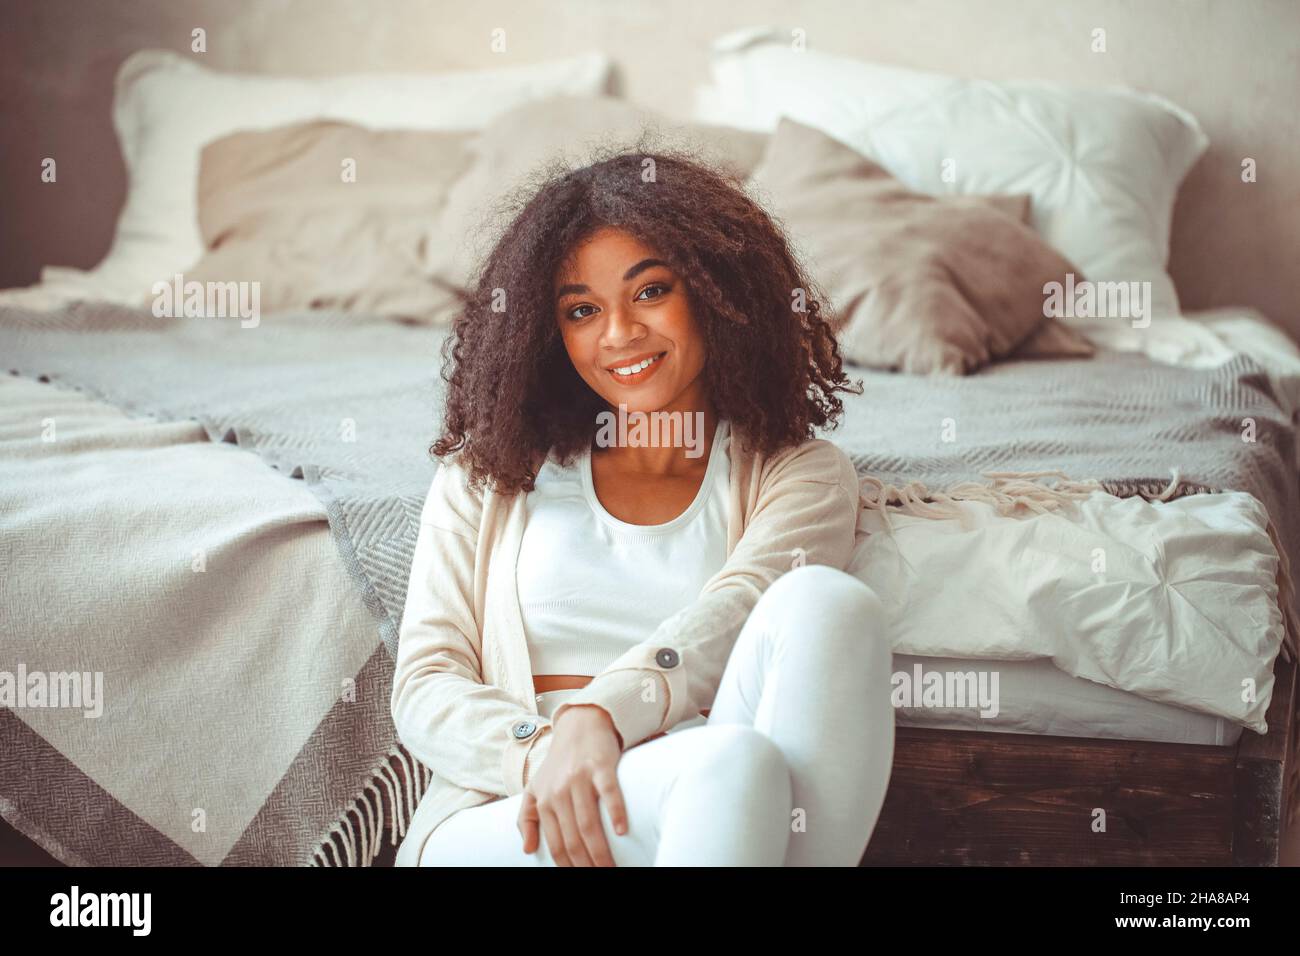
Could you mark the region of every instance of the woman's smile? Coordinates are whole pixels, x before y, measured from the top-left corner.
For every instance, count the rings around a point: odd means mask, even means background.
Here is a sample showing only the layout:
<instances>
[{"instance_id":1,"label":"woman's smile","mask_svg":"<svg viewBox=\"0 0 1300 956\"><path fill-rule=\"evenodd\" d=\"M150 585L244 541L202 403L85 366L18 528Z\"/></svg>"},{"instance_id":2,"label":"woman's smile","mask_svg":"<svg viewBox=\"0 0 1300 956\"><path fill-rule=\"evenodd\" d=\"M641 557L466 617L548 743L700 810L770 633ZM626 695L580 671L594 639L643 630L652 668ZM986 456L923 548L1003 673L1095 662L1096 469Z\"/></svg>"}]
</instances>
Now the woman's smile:
<instances>
[{"instance_id":1,"label":"woman's smile","mask_svg":"<svg viewBox=\"0 0 1300 956\"><path fill-rule=\"evenodd\" d=\"M605 371L621 386L634 386L646 381L654 375L665 362L668 353L665 351L642 356L636 356L632 360L607 367Z\"/></svg>"}]
</instances>

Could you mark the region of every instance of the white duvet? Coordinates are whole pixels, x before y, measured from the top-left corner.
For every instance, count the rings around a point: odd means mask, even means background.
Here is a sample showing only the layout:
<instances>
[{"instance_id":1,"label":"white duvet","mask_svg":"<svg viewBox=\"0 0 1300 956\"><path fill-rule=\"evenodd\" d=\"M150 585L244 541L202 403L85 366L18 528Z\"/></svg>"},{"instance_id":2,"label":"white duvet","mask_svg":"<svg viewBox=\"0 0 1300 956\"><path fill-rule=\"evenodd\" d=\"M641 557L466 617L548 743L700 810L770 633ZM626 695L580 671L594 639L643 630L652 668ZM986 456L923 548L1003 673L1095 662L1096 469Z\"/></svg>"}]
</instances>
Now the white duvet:
<instances>
[{"instance_id":1,"label":"white duvet","mask_svg":"<svg viewBox=\"0 0 1300 956\"><path fill-rule=\"evenodd\" d=\"M1046 658L1068 674L1158 701L1229 719L1262 734L1273 685L1272 667L1284 637L1276 577L1279 558L1268 534L1266 510L1254 497L1242 492L1192 495L1164 502L1094 493L1065 512L1014 518L998 514L991 505L976 501L956 502L964 520L927 518L891 512L887 529L879 511L866 511L859 528L868 532L848 569L873 588L884 602L895 653L929 657L998 660Z\"/></svg>"}]
</instances>

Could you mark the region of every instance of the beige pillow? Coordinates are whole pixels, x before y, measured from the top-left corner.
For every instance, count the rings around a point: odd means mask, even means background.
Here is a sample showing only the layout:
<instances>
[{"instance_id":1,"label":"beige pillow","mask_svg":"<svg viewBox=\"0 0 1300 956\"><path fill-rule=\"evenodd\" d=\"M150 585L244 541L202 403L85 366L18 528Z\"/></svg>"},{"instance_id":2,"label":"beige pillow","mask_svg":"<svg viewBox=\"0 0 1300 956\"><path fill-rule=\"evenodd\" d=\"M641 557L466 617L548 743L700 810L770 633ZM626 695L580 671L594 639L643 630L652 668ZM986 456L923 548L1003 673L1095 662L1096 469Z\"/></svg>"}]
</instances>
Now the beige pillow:
<instances>
[{"instance_id":1,"label":"beige pillow","mask_svg":"<svg viewBox=\"0 0 1300 956\"><path fill-rule=\"evenodd\" d=\"M261 311L323 308L380 314L417 322L446 323L460 310L455 288L437 281L430 267L438 222L453 183L469 168L471 133L455 131L378 131L335 121L315 121L261 131L238 132L212 142L202 151L199 184L199 223L206 253L184 276L197 281L258 281Z\"/></svg>"},{"instance_id":2,"label":"beige pillow","mask_svg":"<svg viewBox=\"0 0 1300 956\"><path fill-rule=\"evenodd\" d=\"M1092 355L1092 346L1077 333L1044 316L1044 284L1080 272L1028 227L1029 196L931 196L912 192L871 160L816 129L782 118L750 183L753 193L785 227L794 248L830 301L835 329L844 358L853 364L918 373L966 374L998 358Z\"/></svg>"},{"instance_id":3,"label":"beige pillow","mask_svg":"<svg viewBox=\"0 0 1300 956\"><path fill-rule=\"evenodd\" d=\"M507 224L510 201L527 195L545 177L560 169L576 169L606 155L631 149L682 149L743 179L758 165L769 135L721 126L678 123L616 98L561 96L523 105L499 116L473 144L475 159L471 170L455 185L441 223L435 274L452 285L465 286Z\"/></svg>"}]
</instances>

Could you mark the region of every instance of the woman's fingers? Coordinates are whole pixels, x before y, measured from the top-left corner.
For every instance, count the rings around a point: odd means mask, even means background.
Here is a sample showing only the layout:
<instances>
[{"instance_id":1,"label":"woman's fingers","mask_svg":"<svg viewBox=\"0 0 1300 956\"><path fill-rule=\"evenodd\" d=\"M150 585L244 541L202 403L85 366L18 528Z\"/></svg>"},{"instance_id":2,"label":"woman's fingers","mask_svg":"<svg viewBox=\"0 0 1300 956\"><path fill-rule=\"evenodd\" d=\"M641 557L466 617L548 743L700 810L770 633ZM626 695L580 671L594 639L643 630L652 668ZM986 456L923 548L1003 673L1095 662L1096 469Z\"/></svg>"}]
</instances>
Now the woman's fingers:
<instances>
[{"instance_id":1,"label":"woman's fingers","mask_svg":"<svg viewBox=\"0 0 1300 956\"><path fill-rule=\"evenodd\" d=\"M573 865L570 861L561 831L560 824L556 814L549 803L540 809L541 825L551 857L557 866L569 866Z\"/></svg>"},{"instance_id":2,"label":"woman's fingers","mask_svg":"<svg viewBox=\"0 0 1300 956\"><path fill-rule=\"evenodd\" d=\"M586 846L578 826L573 805L572 789L566 791L557 800L555 810L564 841L566 853L572 866L591 867L593 863L586 850Z\"/></svg>"},{"instance_id":3,"label":"woman's fingers","mask_svg":"<svg viewBox=\"0 0 1300 956\"><path fill-rule=\"evenodd\" d=\"M598 792L598 796L610 818L615 833L622 835L628 833L628 814L617 776L616 766L596 772L593 776L593 782Z\"/></svg>"},{"instance_id":4,"label":"woman's fingers","mask_svg":"<svg viewBox=\"0 0 1300 956\"><path fill-rule=\"evenodd\" d=\"M523 795L518 823L523 840L523 853L530 854L537 850L540 839L540 815L538 811L536 798L531 792L525 791Z\"/></svg>"},{"instance_id":5,"label":"woman's fingers","mask_svg":"<svg viewBox=\"0 0 1300 956\"><path fill-rule=\"evenodd\" d=\"M601 819L594 788L583 786L574 789L574 806L576 823L586 851L595 866L611 867L615 865Z\"/></svg>"}]
</instances>

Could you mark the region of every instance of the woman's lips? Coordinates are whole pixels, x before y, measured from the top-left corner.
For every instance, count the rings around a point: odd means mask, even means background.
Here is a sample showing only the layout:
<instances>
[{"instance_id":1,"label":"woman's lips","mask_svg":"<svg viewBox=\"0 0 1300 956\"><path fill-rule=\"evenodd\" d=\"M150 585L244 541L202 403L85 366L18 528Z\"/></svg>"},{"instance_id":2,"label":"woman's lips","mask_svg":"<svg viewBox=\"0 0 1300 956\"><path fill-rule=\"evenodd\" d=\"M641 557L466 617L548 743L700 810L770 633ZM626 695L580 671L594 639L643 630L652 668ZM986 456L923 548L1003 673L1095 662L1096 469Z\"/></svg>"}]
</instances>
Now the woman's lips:
<instances>
[{"instance_id":1,"label":"woman's lips","mask_svg":"<svg viewBox=\"0 0 1300 956\"><path fill-rule=\"evenodd\" d=\"M666 360L668 354L664 351L650 365L640 371L630 375L621 375L610 369L606 370L608 375L617 383L624 386L638 385L646 381L656 373Z\"/></svg>"}]
</instances>

